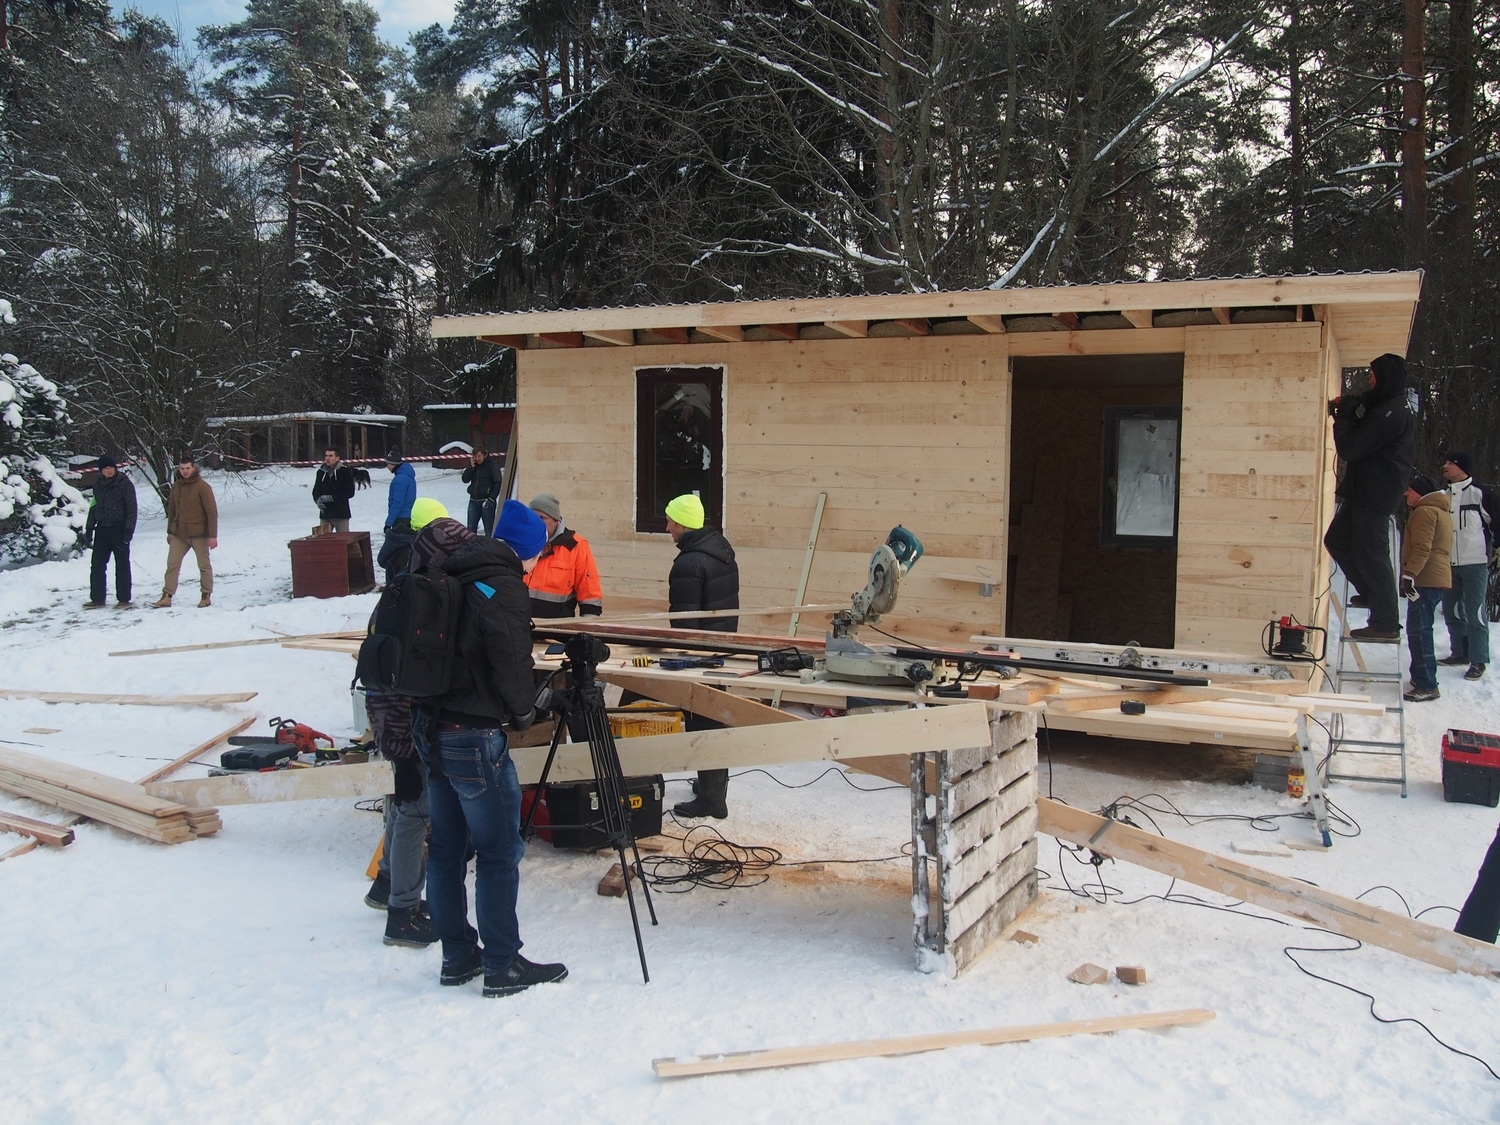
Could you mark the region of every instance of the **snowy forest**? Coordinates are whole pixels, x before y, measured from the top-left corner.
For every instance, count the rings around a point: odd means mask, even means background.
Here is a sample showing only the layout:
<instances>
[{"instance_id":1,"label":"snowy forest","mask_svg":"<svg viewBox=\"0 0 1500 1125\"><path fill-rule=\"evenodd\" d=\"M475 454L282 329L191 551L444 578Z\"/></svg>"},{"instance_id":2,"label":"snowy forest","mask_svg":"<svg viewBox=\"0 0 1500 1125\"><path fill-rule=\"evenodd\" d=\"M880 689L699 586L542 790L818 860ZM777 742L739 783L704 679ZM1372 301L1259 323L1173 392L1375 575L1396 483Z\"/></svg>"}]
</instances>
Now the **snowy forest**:
<instances>
[{"instance_id":1,"label":"snowy forest","mask_svg":"<svg viewBox=\"0 0 1500 1125\"><path fill-rule=\"evenodd\" d=\"M104 448L138 458L164 483L178 451L202 448L209 416L309 408L418 414L423 403L503 398L514 392L510 351L429 338L433 314L1316 271L1427 270L1410 360L1424 397L1423 464L1452 444L1474 450L1483 480L1499 476L1494 298L1500 287L1500 8L1467 0L876 0L460 0L452 26L430 25L402 45L384 41L373 9L349 0L250 0L239 23L204 27L184 43L164 23L93 0L0 0L0 293L13 312L0 327L6 373L22 365L67 406L25 411L26 382L0 374L0 451L14 479L43 457Z\"/></svg>"}]
</instances>

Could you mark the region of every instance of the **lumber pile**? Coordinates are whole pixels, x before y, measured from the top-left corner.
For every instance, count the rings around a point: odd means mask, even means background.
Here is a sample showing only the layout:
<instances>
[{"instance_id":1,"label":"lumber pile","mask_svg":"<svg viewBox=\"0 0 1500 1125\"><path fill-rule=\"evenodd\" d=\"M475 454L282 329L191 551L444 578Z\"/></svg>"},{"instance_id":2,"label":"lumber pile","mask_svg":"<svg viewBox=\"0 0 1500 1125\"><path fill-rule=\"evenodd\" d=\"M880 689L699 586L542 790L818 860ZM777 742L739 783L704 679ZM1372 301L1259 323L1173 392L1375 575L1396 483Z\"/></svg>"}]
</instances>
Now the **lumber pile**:
<instances>
[{"instance_id":1,"label":"lumber pile","mask_svg":"<svg viewBox=\"0 0 1500 1125\"><path fill-rule=\"evenodd\" d=\"M85 769L12 750L0 749L0 789L93 819L161 843L178 843L216 833L222 826L216 809L192 807L149 794L142 786Z\"/></svg>"}]
</instances>

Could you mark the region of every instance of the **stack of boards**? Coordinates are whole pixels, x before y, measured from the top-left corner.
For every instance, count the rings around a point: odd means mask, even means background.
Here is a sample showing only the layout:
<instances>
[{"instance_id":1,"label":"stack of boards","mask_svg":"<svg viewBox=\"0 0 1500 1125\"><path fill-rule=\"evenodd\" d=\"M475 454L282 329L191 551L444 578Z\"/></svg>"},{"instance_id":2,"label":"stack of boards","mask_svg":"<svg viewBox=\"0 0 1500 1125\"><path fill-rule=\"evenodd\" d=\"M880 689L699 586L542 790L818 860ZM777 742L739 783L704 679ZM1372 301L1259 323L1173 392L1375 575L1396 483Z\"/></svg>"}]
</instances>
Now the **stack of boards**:
<instances>
[{"instance_id":1,"label":"stack of boards","mask_svg":"<svg viewBox=\"0 0 1500 1125\"><path fill-rule=\"evenodd\" d=\"M158 842L179 843L216 833L223 826L216 808L193 808L149 794L141 785L18 751L0 749L0 789L60 808Z\"/></svg>"}]
</instances>

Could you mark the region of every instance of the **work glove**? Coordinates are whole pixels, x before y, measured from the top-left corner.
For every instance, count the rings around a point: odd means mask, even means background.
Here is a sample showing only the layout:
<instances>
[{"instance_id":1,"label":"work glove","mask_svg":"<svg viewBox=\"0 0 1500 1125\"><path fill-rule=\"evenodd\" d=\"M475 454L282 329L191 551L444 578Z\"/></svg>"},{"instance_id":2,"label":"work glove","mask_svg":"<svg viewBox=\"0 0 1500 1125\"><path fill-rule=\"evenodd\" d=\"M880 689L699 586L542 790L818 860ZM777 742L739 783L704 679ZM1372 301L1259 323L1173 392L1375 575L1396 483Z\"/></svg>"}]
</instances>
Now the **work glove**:
<instances>
[{"instance_id":1,"label":"work glove","mask_svg":"<svg viewBox=\"0 0 1500 1125\"><path fill-rule=\"evenodd\" d=\"M552 712L564 715L570 708L570 704L566 696L562 693L558 692L549 685L544 685L539 688L535 700L535 708L538 714Z\"/></svg>"},{"instance_id":2,"label":"work glove","mask_svg":"<svg viewBox=\"0 0 1500 1125\"><path fill-rule=\"evenodd\" d=\"M1415 601L1418 597L1417 590L1413 576L1403 574L1400 579L1400 595L1404 598L1410 601Z\"/></svg>"},{"instance_id":3,"label":"work glove","mask_svg":"<svg viewBox=\"0 0 1500 1125\"><path fill-rule=\"evenodd\" d=\"M535 721L537 716L537 712L534 708L523 715L517 716L513 716L509 724L511 730L517 733L523 732L531 727Z\"/></svg>"},{"instance_id":4,"label":"work glove","mask_svg":"<svg viewBox=\"0 0 1500 1125\"><path fill-rule=\"evenodd\" d=\"M394 800L397 805L405 804L419 799L422 795L424 784L421 765L418 759L414 757L395 758L392 763L394 779Z\"/></svg>"}]
</instances>

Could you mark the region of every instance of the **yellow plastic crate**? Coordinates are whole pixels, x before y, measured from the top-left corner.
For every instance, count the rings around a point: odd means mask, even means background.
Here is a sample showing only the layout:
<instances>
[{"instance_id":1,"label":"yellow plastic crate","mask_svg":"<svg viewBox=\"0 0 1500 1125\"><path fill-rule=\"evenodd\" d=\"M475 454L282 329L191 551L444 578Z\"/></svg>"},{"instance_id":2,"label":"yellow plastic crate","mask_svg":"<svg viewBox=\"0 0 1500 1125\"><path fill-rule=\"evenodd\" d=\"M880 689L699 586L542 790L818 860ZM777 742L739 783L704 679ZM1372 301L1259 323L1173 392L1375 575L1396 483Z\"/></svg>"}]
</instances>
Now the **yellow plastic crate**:
<instances>
[{"instance_id":1,"label":"yellow plastic crate","mask_svg":"<svg viewBox=\"0 0 1500 1125\"><path fill-rule=\"evenodd\" d=\"M686 728L682 711L650 711L637 716L618 713L612 713L607 716L612 734L618 738L682 733ZM661 704L643 700L626 705L627 708L649 708L662 706Z\"/></svg>"}]
</instances>

